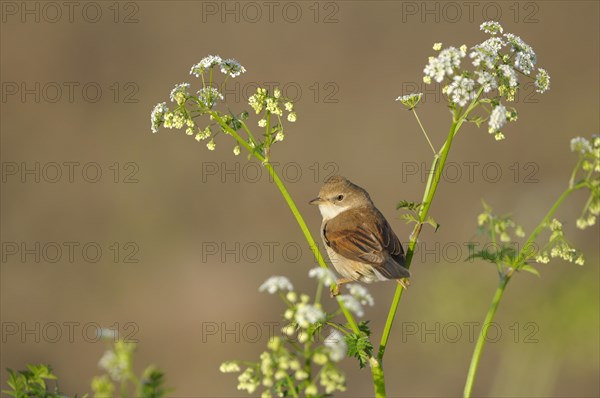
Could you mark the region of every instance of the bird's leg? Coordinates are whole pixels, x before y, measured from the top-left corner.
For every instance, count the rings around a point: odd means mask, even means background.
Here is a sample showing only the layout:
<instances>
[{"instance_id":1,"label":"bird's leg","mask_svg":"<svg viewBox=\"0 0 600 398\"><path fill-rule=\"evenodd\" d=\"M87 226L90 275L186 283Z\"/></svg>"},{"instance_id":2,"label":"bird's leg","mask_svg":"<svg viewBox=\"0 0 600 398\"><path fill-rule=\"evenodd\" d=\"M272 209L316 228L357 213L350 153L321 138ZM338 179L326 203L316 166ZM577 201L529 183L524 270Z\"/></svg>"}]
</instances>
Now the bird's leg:
<instances>
[{"instance_id":1,"label":"bird's leg","mask_svg":"<svg viewBox=\"0 0 600 398\"><path fill-rule=\"evenodd\" d=\"M336 284L331 290L331 296L332 298L337 296L338 294L339 296L339 289L342 284L348 283L353 281L352 279L346 278L341 278L336 280Z\"/></svg>"},{"instance_id":2,"label":"bird's leg","mask_svg":"<svg viewBox=\"0 0 600 398\"><path fill-rule=\"evenodd\" d=\"M408 278L401 278L396 280L398 284L399 284L405 289L407 289L410 284L410 280L409 282Z\"/></svg>"}]
</instances>

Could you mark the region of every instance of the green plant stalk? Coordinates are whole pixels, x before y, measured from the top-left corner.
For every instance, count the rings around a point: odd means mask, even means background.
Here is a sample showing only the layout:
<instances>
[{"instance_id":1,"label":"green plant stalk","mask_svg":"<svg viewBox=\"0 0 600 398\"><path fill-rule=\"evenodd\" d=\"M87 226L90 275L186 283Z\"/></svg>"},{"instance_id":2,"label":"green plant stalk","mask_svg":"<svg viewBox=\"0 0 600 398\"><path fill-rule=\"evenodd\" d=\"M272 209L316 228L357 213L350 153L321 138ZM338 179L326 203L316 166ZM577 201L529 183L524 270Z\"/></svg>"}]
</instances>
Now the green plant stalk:
<instances>
[{"instance_id":1,"label":"green plant stalk","mask_svg":"<svg viewBox=\"0 0 600 398\"><path fill-rule=\"evenodd\" d=\"M470 397L472 392L483 348L485 344L484 327L493 321L499 302L504 292L506 286L515 269L509 267L509 271L500 274L500 283L496 292L484 321L481 332L478 337L469 368L463 394L464 398ZM521 249L514 264L517 270L520 266L526 262L530 248L533 243L559 207L570 194L579 189L586 187L587 183L585 181L574 185L570 182L570 187L562 193L542 220L529 236L526 242ZM576 170L579 166L578 163Z\"/></svg>"},{"instance_id":2,"label":"green plant stalk","mask_svg":"<svg viewBox=\"0 0 600 398\"><path fill-rule=\"evenodd\" d=\"M380 361L372 357L370 360L370 366L372 374L374 386L375 398L385 398L386 396L385 382L384 371Z\"/></svg>"},{"instance_id":3,"label":"green plant stalk","mask_svg":"<svg viewBox=\"0 0 600 398\"><path fill-rule=\"evenodd\" d=\"M256 158L261 161L283 196L288 206L292 212L309 245L313 254L320 266L327 269L327 265L317 245L293 199L290 195L282 181L270 163L264 157L248 144L245 140L241 138L237 132L229 127L216 112L210 112L214 119L225 129ZM360 334L360 330L352 315L340 299L338 297L337 301L350 327L355 334Z\"/></svg>"},{"instance_id":4,"label":"green plant stalk","mask_svg":"<svg viewBox=\"0 0 600 398\"><path fill-rule=\"evenodd\" d=\"M407 249L405 267L409 268L413 257L421 227L427 216L432 201L437 189L441 176L455 133L460 126L458 122L454 122L451 128L446 142L443 147L439 156L434 157L434 166L438 158L437 166L429 175L427 184L419 214L419 221L414 229ZM395 316L398 305L404 289L401 285L398 285L395 292L381 340L378 355L378 359L380 362L383 358Z\"/></svg>"},{"instance_id":5,"label":"green plant stalk","mask_svg":"<svg viewBox=\"0 0 600 398\"><path fill-rule=\"evenodd\" d=\"M266 162L265 167L286 201L306 239L312 251L320 266L324 268L328 268L321 253L304 220L295 203L281 180L270 163ZM357 324L352 315L339 298L337 299L338 303L347 321L354 333L361 334Z\"/></svg>"},{"instance_id":6,"label":"green plant stalk","mask_svg":"<svg viewBox=\"0 0 600 398\"><path fill-rule=\"evenodd\" d=\"M485 318L480 334L479 334L473 354L467 377L467 379L464 391L464 397L470 397L471 395L474 382L477 372L480 359L485 342L486 332L486 325L490 325L493 320L499 304L512 273L503 275L500 279L500 282L493 298L490 306Z\"/></svg>"},{"instance_id":7,"label":"green plant stalk","mask_svg":"<svg viewBox=\"0 0 600 398\"><path fill-rule=\"evenodd\" d=\"M454 137L472 110L478 105L483 89L480 89L475 97L463 113L455 109L453 113L453 121L447 139L439 153L434 155L434 160L432 165L433 169L429 176L419 214L419 221L415 226L407 249L405 265L407 269L410 267L420 232L423 224L427 218L429 210L437 189L452 143ZM376 359L372 358L377 364L377 368L371 365L375 393L376 397L385 397L385 382L383 366L383 359L395 317L404 289L399 283L395 292L382 335Z\"/></svg>"}]
</instances>

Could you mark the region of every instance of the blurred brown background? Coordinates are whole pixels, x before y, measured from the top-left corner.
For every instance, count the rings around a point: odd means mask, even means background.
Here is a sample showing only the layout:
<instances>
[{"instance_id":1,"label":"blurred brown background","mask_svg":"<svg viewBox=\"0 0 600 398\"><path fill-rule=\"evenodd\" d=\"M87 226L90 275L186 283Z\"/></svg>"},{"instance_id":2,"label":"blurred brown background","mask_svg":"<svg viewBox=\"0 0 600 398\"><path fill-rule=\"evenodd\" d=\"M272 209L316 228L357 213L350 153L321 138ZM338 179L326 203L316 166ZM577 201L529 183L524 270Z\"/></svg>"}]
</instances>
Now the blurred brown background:
<instances>
[{"instance_id":1,"label":"blurred brown background","mask_svg":"<svg viewBox=\"0 0 600 398\"><path fill-rule=\"evenodd\" d=\"M450 166L430 212L442 226L436 234L426 227L413 266L412 286L401 302L386 361L389 396L456 396L461 394L474 342L469 335L472 322L482 322L497 282L496 270L488 263L464 261L483 198L499 213L510 213L530 232L565 186L577 157L569 150L570 137L599 133L599 3L594 1L462 2L339 1L335 2L196 2L192 1L74 2L72 8L61 3L3 1L1 35L2 131L1 240L2 388L6 382L5 368L21 369L28 363L50 362L61 379L60 388L69 395L86 393L106 345L92 340L94 326L112 327L139 341L135 369L154 363L165 370L174 396L222 397L241 396L235 376L219 374L218 365L228 359L256 360L265 346L272 321L282 323L280 301L256 290L270 274L289 275L298 290L312 292L315 286L306 273L315 264L289 210L265 172L232 155L232 143L220 135L214 153L181 132L163 130L152 136L148 114L157 102L166 101L175 82L199 83L188 73L190 66L209 53L238 59L249 71L229 85L228 103L234 112L249 108L245 101L259 83L278 85L297 102L298 122L288 127L285 141L274 148L274 160L316 237L321 216L306 202L315 196L323 179L335 171L366 188L404 241L410 232L394 209L400 199L420 201L431 153L413 117L393 99L421 87L422 70L435 42L472 45L485 39L478 26L486 19L499 19L506 31L516 33L535 48L539 64L552 75L551 91L540 97L528 84L516 102L520 119L503 130L508 139L496 143L484 128L463 127L449 157ZM542 278L523 273L513 279L497 315L499 341L486 345L475 390L481 396L597 396L599 392L599 280L598 227L580 231L573 226L586 197L575 194L559 211L568 239L588 256L584 267L557 261L539 267ZM419 114L437 147L442 144L451 120L443 101L435 92L426 95ZM377 304L366 313L376 336L380 336L395 283L370 286ZM372 396L369 373L347 359L348 390L342 397Z\"/></svg>"}]
</instances>

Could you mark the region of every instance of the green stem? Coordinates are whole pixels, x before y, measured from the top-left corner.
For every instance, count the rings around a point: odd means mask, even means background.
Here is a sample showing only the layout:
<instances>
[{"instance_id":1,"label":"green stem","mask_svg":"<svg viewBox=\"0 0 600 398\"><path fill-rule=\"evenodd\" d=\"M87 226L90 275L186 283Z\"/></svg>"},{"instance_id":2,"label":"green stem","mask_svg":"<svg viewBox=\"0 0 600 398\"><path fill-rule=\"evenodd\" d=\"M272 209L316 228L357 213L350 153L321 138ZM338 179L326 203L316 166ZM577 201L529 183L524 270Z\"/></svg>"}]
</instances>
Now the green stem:
<instances>
[{"instance_id":1,"label":"green stem","mask_svg":"<svg viewBox=\"0 0 600 398\"><path fill-rule=\"evenodd\" d=\"M453 117L453 121L447 138L441 150L441 153L435 155L432 167L433 169L429 176L419 214L419 221L415 226L407 249L405 265L406 269L410 267L420 232L423 224L427 218L429 210L437 189L452 143L453 139L468 116L479 103L479 99L483 91L482 87L463 114L454 109ZM398 283L390 308L380 343L377 360L382 363L389 338L397 310L404 288Z\"/></svg>"},{"instance_id":2,"label":"green stem","mask_svg":"<svg viewBox=\"0 0 600 398\"><path fill-rule=\"evenodd\" d=\"M279 177L270 163L264 162L265 167L281 193L293 214L311 249L320 266L324 268L327 268L325 261L316 243L305 222L294 201L287 190L284 184ZM350 327L356 334L360 333L358 326L352 315L338 296L338 303Z\"/></svg>"},{"instance_id":3,"label":"green stem","mask_svg":"<svg viewBox=\"0 0 600 398\"><path fill-rule=\"evenodd\" d=\"M454 122L450 130L446 143L442 149L441 156L434 158L434 169L430 172L421 207L419 214L419 221L415 226L407 249L405 267L409 269L415 250L417 241L422 225L426 218L438 184L440 180L442 171L450 149L452 140L458 127L458 123ZM380 362L382 361L387 345L398 306L404 289L398 283L390 308L381 340L378 353L378 358ZM436 168L435 163L439 163ZM439 162L435 161L439 158Z\"/></svg>"},{"instance_id":4,"label":"green stem","mask_svg":"<svg viewBox=\"0 0 600 398\"><path fill-rule=\"evenodd\" d=\"M277 186L293 214L309 245L314 256L321 267L328 269L327 265L316 243L294 201L287 190L284 184L270 163L244 140L240 137L238 133L226 124L218 114L217 112L210 112L214 119L226 130L256 158L263 163L270 176ZM337 301L339 306L353 332L360 335L360 330L352 315L338 296Z\"/></svg>"},{"instance_id":5,"label":"green stem","mask_svg":"<svg viewBox=\"0 0 600 398\"><path fill-rule=\"evenodd\" d=\"M410 269L410 267L420 232L423 224L427 218L429 210L437 189L452 143L454 137L470 113L479 103L479 99L483 91L482 87L463 114L455 109L453 113L453 121L447 138L439 153L435 153L432 165L432 171L429 175L423 198L422 205L419 212L419 221L414 227L407 250L406 255L405 267ZM376 396L385 397L385 385L383 365L383 361L389 338L396 314L404 289L402 285L398 284L390 308L379 346L377 358L370 358L377 366L371 366L374 386Z\"/></svg>"},{"instance_id":6,"label":"green stem","mask_svg":"<svg viewBox=\"0 0 600 398\"><path fill-rule=\"evenodd\" d=\"M413 113L422 131L434 154L435 156L437 153L434 148L421 122L415 109L416 108L411 108L411 110Z\"/></svg>"},{"instance_id":7,"label":"green stem","mask_svg":"<svg viewBox=\"0 0 600 398\"><path fill-rule=\"evenodd\" d=\"M584 181L574 185L570 184L569 188L562 193L542 220L529 236L526 242L519 252L517 257L512 267L500 275L500 283L497 289L487 314L480 334L477 341L470 364L464 391L464 397L467 398L471 396L472 391L480 360L481 355L485 341L485 327L493 321L499 302L502 297L504 290L514 271L524 264L531 255L531 247L541 232L547 225L551 218L559 207L570 194L576 190L586 187L587 183ZM578 163L576 170L579 166Z\"/></svg>"},{"instance_id":8,"label":"green stem","mask_svg":"<svg viewBox=\"0 0 600 398\"><path fill-rule=\"evenodd\" d=\"M493 320L500 301L503 295L508 282L512 274L505 274L500 278L500 282L494 296L486 316L476 343L468 373L464 393L464 397L466 398L471 396L473 386L483 348L485 344L487 335L487 326L490 325Z\"/></svg>"},{"instance_id":9,"label":"green stem","mask_svg":"<svg viewBox=\"0 0 600 398\"><path fill-rule=\"evenodd\" d=\"M372 373L374 388L375 398L384 398L387 396L385 386L384 371L380 361L372 357L370 360L370 365Z\"/></svg>"}]
</instances>

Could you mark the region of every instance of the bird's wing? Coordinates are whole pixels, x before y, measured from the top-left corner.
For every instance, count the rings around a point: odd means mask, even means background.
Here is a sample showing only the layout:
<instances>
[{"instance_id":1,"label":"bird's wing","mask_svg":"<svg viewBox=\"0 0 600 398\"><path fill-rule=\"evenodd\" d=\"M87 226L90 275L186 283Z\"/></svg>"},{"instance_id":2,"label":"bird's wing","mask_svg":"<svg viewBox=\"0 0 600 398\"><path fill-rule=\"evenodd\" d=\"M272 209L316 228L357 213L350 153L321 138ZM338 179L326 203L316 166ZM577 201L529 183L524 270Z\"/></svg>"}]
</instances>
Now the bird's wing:
<instances>
[{"instance_id":1,"label":"bird's wing","mask_svg":"<svg viewBox=\"0 0 600 398\"><path fill-rule=\"evenodd\" d=\"M339 254L348 259L372 265L387 278L392 279L410 276L407 270L403 267L405 260L404 250L399 240L381 213L376 209L359 208L345 211L325 224L323 233L325 238L326 244Z\"/></svg>"}]
</instances>

